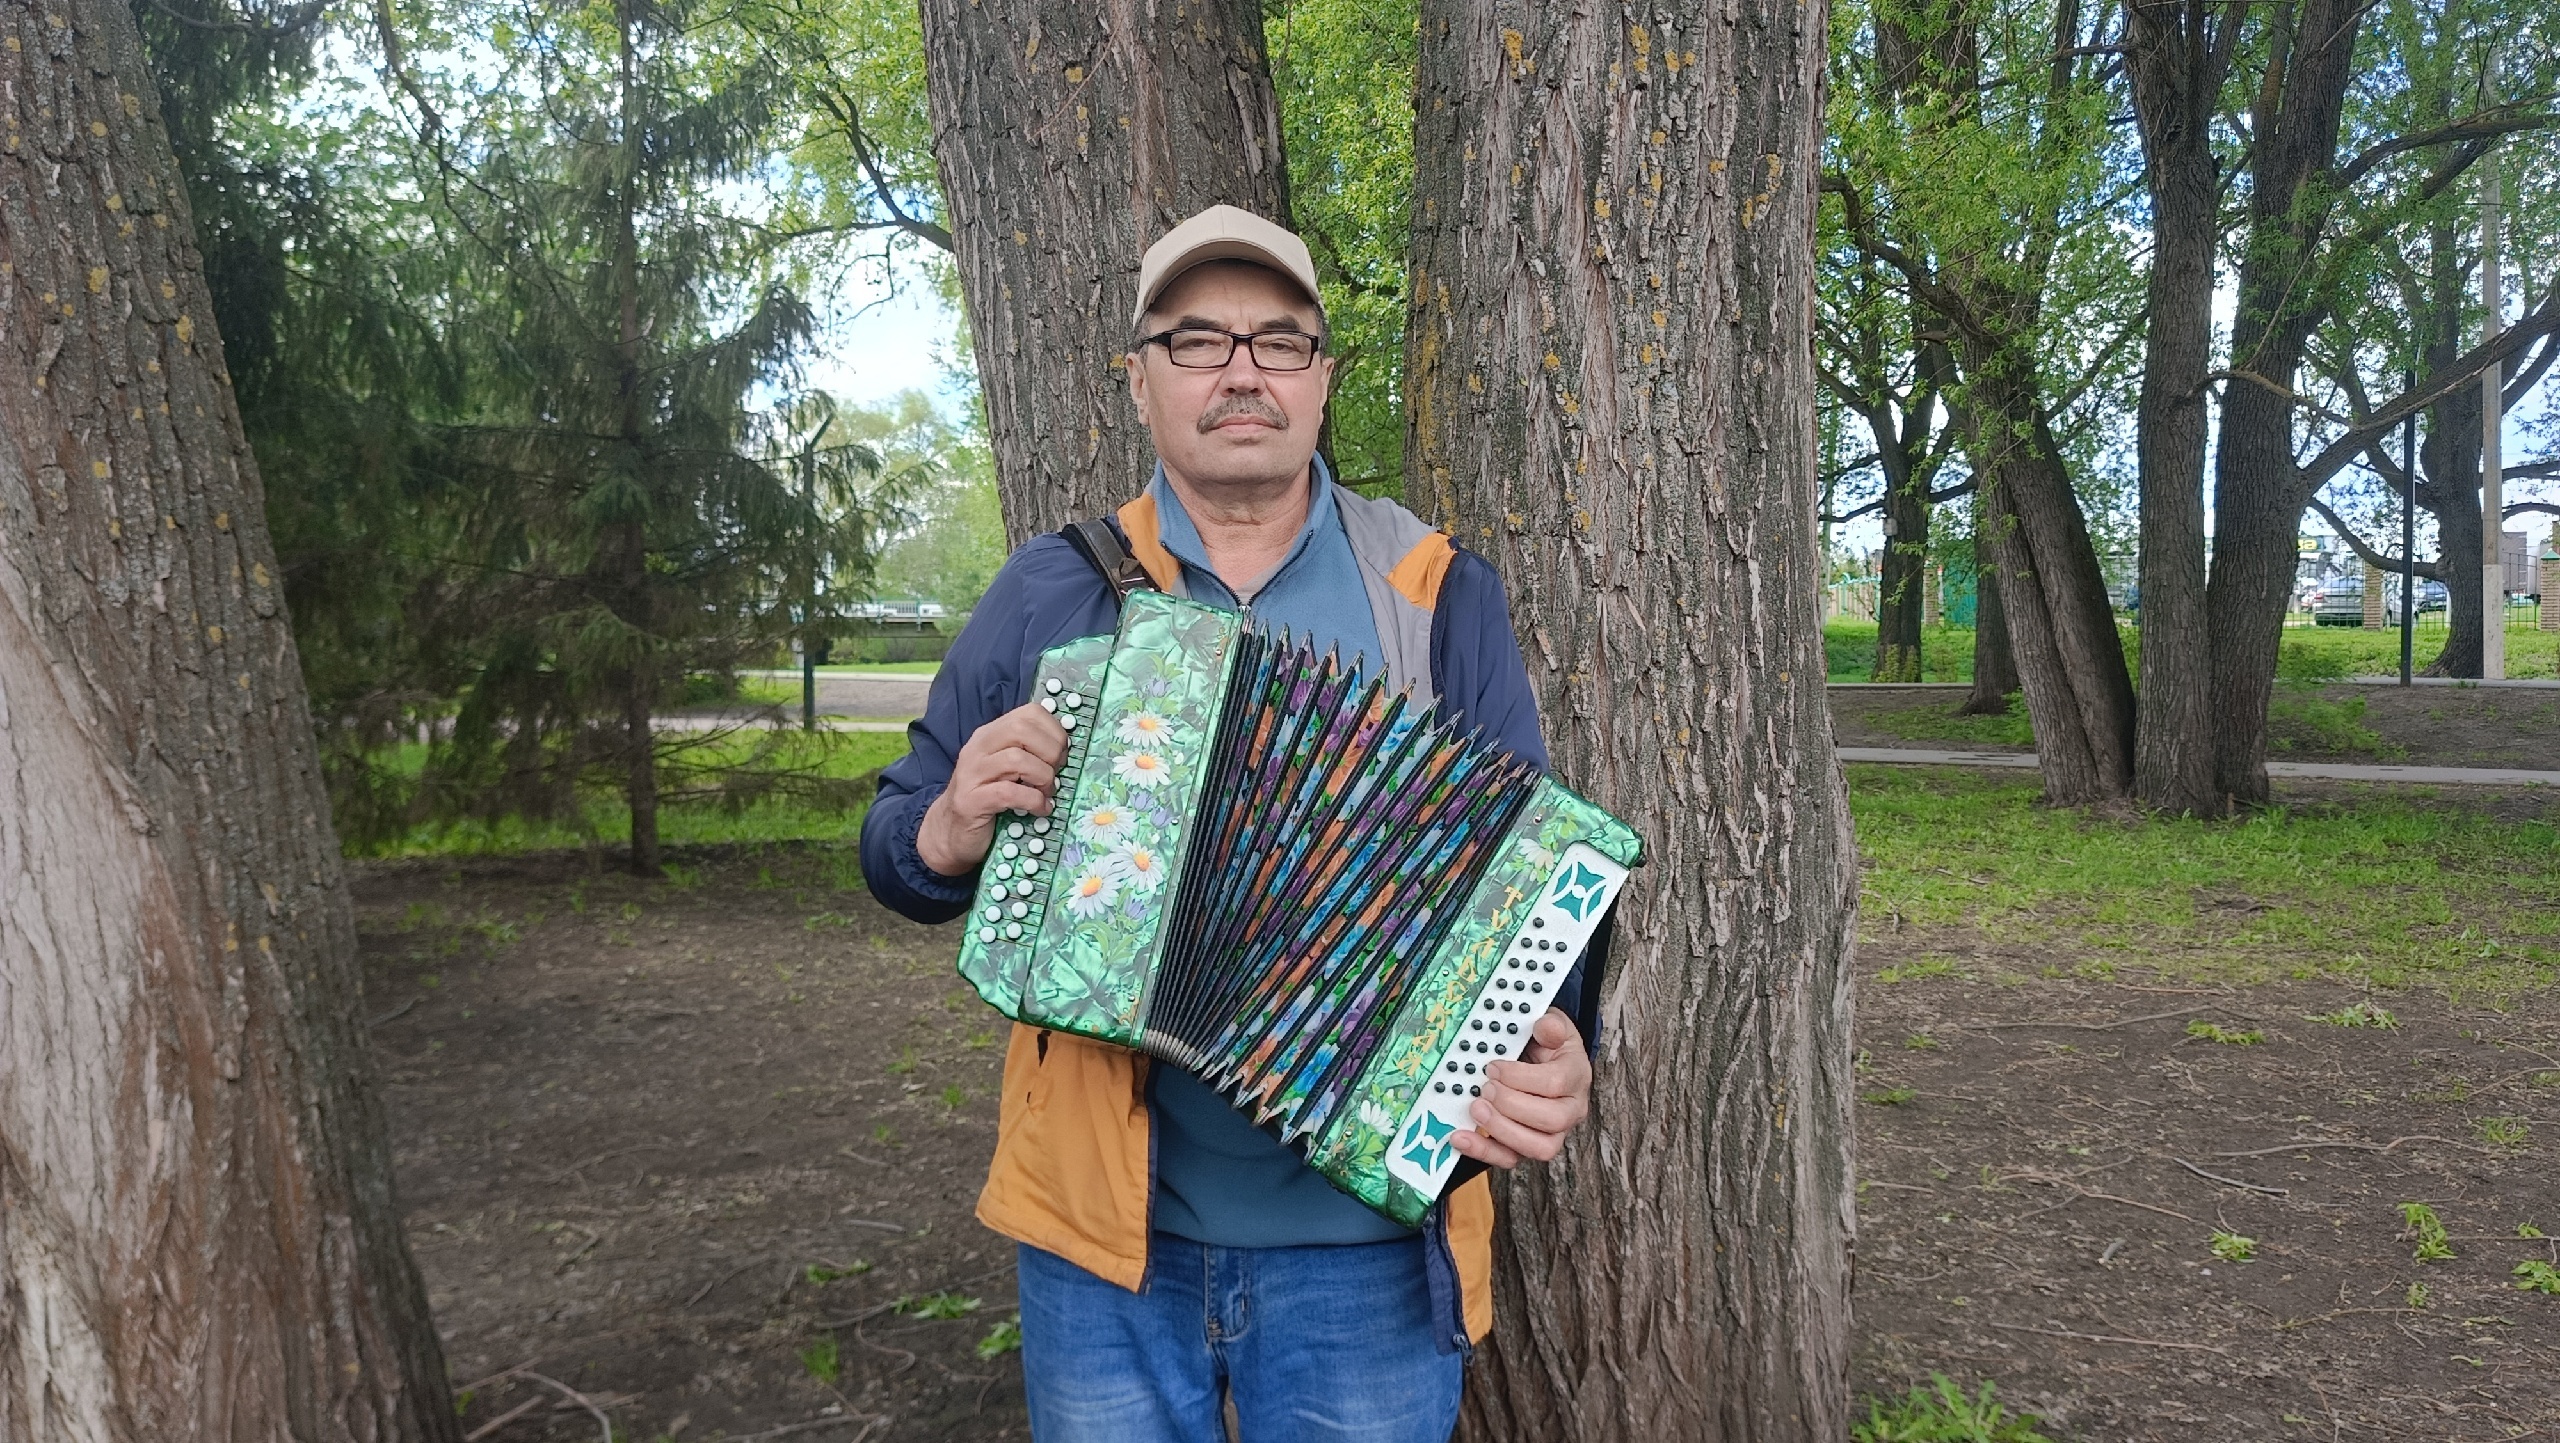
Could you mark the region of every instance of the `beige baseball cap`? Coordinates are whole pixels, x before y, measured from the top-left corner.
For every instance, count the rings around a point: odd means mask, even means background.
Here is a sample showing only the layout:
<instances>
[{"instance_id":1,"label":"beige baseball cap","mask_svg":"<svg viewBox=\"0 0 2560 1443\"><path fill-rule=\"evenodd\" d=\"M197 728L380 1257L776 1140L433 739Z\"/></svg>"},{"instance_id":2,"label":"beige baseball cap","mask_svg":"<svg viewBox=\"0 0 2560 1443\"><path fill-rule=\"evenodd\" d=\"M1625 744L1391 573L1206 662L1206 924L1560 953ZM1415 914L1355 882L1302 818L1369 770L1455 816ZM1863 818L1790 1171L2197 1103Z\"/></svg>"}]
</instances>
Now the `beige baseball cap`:
<instances>
[{"instance_id":1,"label":"beige baseball cap","mask_svg":"<svg viewBox=\"0 0 2560 1443\"><path fill-rule=\"evenodd\" d=\"M1322 305L1315 271L1307 246L1296 234L1266 219L1232 205L1218 204L1198 213L1165 234L1146 250L1142 262L1137 303L1132 315L1132 327L1141 324L1148 309L1164 289L1189 270L1205 262L1232 259L1262 264L1294 280L1321 311Z\"/></svg>"}]
</instances>

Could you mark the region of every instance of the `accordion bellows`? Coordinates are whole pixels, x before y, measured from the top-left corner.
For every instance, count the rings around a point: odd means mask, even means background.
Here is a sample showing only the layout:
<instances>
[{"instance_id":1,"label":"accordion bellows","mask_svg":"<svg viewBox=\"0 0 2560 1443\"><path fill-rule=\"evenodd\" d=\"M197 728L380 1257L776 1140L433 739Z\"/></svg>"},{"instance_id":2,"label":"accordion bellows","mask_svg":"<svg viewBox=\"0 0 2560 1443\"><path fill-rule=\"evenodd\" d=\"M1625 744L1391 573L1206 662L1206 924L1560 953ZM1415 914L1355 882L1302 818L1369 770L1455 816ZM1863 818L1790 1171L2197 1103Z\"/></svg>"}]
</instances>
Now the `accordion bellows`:
<instances>
[{"instance_id":1,"label":"accordion bellows","mask_svg":"<svg viewBox=\"0 0 2560 1443\"><path fill-rule=\"evenodd\" d=\"M1200 1075L1339 1188L1393 1220L1416 1226L1451 1178L1485 1065L1517 1055L1641 855L1636 834L1596 805L1337 658L1256 629L1237 614L1145 590L1126 600L1117 636L1084 638L1045 653L1032 684L1071 738L1050 817L1002 816L962 941L959 971L991 1005L1018 1021L1135 1048Z\"/></svg>"}]
</instances>

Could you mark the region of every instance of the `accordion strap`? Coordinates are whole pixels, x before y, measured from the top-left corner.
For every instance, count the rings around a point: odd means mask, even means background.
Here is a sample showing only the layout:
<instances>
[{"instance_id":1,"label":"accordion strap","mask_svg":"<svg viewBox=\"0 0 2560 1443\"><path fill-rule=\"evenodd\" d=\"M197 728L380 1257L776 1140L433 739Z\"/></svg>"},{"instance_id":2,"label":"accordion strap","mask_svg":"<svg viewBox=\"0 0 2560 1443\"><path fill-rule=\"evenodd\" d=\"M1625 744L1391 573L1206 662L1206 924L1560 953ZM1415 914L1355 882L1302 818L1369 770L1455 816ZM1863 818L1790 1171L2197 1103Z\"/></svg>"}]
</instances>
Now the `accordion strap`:
<instances>
[{"instance_id":1,"label":"accordion strap","mask_svg":"<svg viewBox=\"0 0 2560 1443\"><path fill-rule=\"evenodd\" d=\"M1142 565L1129 551L1115 528L1099 518L1072 522L1061 533L1096 570L1112 594L1115 608L1135 591L1158 589Z\"/></svg>"}]
</instances>

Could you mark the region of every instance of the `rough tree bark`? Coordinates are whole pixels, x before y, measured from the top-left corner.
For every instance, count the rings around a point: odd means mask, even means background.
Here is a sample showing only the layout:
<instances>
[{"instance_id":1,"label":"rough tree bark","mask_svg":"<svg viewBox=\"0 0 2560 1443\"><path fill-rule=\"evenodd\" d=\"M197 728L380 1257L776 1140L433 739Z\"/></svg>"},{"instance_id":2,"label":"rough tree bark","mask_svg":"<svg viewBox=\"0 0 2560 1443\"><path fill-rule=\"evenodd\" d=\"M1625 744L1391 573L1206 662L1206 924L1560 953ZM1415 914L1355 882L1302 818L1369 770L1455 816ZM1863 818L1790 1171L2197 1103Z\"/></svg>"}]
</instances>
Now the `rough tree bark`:
<instances>
[{"instance_id":1,"label":"rough tree bark","mask_svg":"<svg viewBox=\"0 0 2560 1443\"><path fill-rule=\"evenodd\" d=\"M2343 106L2362 20L2371 12L2357 0L2306 0L2296 9L2286 9L2251 116L2249 216L2231 332L2232 380L2224 389L2215 461L2215 552L2206 598L2213 654L2210 735L2215 743L2216 787L2223 795L2251 805L2267 800L2266 726L2283 623L2299 567L2296 540L2309 495L2295 456L2294 391L2308 340L2322 309L2310 281L2331 201L2323 191L2334 175Z\"/></svg>"},{"instance_id":2,"label":"rough tree bark","mask_svg":"<svg viewBox=\"0 0 2560 1443\"><path fill-rule=\"evenodd\" d=\"M354 935L299 666L178 173L124 0L55 0L0 8L0 592L0 1172L0 1438L105 1440L449 1440L460 1436L425 1298L400 1232L381 1106L370 1081Z\"/></svg>"},{"instance_id":3,"label":"rough tree bark","mask_svg":"<svg viewBox=\"0 0 2560 1443\"><path fill-rule=\"evenodd\" d=\"M2221 816L2225 801L2215 781L2211 709L2211 640L2207 625L2203 486L2220 194L2212 125L2247 9L2189 0L2133 0L2126 11L2126 60L2144 150L2154 250L2147 282L2146 353L2137 416L2140 517L2139 558L2141 685L2137 705L2134 793L2145 805L2174 815Z\"/></svg>"},{"instance_id":4,"label":"rough tree bark","mask_svg":"<svg viewBox=\"0 0 2560 1443\"><path fill-rule=\"evenodd\" d=\"M1984 525L1976 540L2000 572L2000 600L2022 691L2033 726L2046 799L2060 806L2121 800L2130 788L2135 700L2094 546L2058 444L2045 417L2034 359L1988 338L1968 338L1965 371L1972 378L1963 415L1969 458L1985 492Z\"/></svg>"},{"instance_id":5,"label":"rough tree bark","mask_svg":"<svg viewBox=\"0 0 2560 1443\"><path fill-rule=\"evenodd\" d=\"M1408 334L1408 494L1502 568L1560 772L1636 823L1650 847L1617 928L1593 1118L1554 1165L1508 1179L1497 1240L1497 1324L1470 1382L1465 1425L1475 1438L1836 1439L1845 1435L1851 1184L1849 975L1856 864L1823 695L1811 322L1823 8L1750 0L1720 11L1605 0L1576 8L1508 0L1426 0L1421 9L1413 298Z\"/></svg>"},{"instance_id":6,"label":"rough tree bark","mask_svg":"<svg viewBox=\"0 0 2560 1443\"><path fill-rule=\"evenodd\" d=\"M1144 483L1153 456L1119 380L1143 248L1174 225L1211 204L1230 203L1286 223L1289 219L1278 106L1267 68L1260 7L1251 0L923 0L922 13L935 148L988 413L1003 512L1011 541L1114 509Z\"/></svg>"},{"instance_id":7,"label":"rough tree bark","mask_svg":"<svg viewBox=\"0 0 2560 1443\"><path fill-rule=\"evenodd\" d=\"M1976 549L1976 615L1973 688L1958 709L1959 714L1997 716L2007 713L2010 696L2021 691L2014 651L2009 636L1997 567L1989 562L1989 547L1982 541L1981 512L1977 510Z\"/></svg>"}]
</instances>

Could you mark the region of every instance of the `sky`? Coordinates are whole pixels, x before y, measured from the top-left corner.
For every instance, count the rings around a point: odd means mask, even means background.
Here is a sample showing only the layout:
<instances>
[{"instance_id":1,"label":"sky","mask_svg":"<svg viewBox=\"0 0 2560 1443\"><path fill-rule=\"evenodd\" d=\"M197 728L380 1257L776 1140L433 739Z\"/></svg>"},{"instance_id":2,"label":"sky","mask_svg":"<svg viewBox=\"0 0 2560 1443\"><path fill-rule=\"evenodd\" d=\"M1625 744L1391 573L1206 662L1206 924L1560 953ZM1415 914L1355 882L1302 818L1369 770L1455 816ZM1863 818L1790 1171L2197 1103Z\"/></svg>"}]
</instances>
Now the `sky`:
<instances>
[{"instance_id":1,"label":"sky","mask_svg":"<svg viewBox=\"0 0 2560 1443\"><path fill-rule=\"evenodd\" d=\"M974 371L953 365L961 319L924 278L910 267L894 286L875 266L858 267L844 289L823 308L821 327L809 350L806 384L855 405L875 406L911 388L931 395L948 415L964 412L975 385Z\"/></svg>"}]
</instances>

